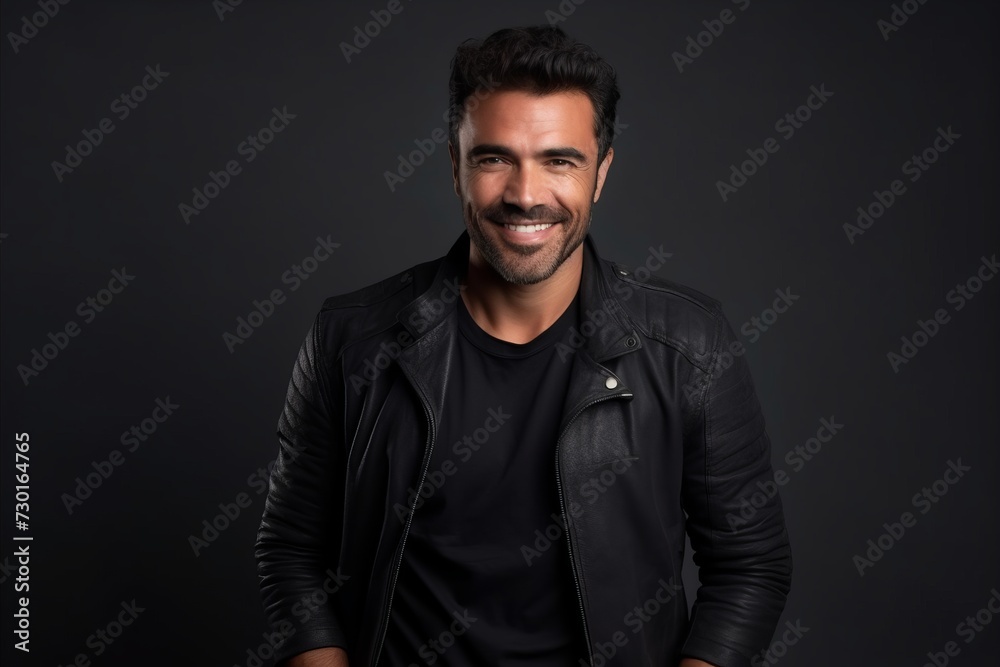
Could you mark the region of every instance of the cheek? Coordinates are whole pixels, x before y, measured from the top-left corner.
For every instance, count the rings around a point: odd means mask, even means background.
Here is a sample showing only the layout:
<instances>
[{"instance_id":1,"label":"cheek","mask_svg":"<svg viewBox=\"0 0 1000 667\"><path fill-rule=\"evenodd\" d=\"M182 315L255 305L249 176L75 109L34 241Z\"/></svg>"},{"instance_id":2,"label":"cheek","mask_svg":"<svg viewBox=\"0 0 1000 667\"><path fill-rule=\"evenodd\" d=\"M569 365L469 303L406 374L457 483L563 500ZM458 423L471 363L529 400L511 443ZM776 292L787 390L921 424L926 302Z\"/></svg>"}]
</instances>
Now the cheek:
<instances>
[{"instance_id":1,"label":"cheek","mask_svg":"<svg viewBox=\"0 0 1000 667\"><path fill-rule=\"evenodd\" d=\"M582 213L592 204L593 194L593 183L586 179L573 177L566 179L553 188L553 194L563 207L571 211Z\"/></svg>"},{"instance_id":2,"label":"cheek","mask_svg":"<svg viewBox=\"0 0 1000 667\"><path fill-rule=\"evenodd\" d=\"M491 202L501 197L504 191L506 182L503 175L495 173L478 172L474 172L466 178L463 188L468 199L477 203L482 203Z\"/></svg>"}]
</instances>

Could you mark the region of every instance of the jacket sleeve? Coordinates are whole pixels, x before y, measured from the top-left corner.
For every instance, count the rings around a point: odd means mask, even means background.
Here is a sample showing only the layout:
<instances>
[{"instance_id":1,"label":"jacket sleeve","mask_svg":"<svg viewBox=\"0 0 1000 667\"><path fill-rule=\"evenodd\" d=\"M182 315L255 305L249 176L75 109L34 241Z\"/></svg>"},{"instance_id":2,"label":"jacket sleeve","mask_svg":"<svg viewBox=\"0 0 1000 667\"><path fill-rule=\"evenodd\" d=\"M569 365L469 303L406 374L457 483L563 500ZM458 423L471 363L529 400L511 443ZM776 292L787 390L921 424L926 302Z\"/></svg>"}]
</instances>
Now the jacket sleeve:
<instances>
[{"instance_id":1,"label":"jacket sleeve","mask_svg":"<svg viewBox=\"0 0 1000 667\"><path fill-rule=\"evenodd\" d=\"M268 492L256 542L256 555L263 605L273 633L280 633L284 639L275 652L276 663L311 649L336 646L348 648L347 638L330 602L330 582L326 580L328 570L335 567L339 553L343 494L343 445L332 416L332 405L320 339L321 319L318 315L302 344L293 367L284 405L277 427L279 450L270 478Z\"/></svg>"},{"instance_id":2,"label":"jacket sleeve","mask_svg":"<svg viewBox=\"0 0 1000 667\"><path fill-rule=\"evenodd\" d=\"M711 364L701 397L701 421L686 444L682 498L688 516L687 525L700 582L682 654L725 667L748 667L752 657L768 647L781 613L791 584L792 560L781 502L770 461L770 444L742 345L719 307Z\"/></svg>"}]
</instances>

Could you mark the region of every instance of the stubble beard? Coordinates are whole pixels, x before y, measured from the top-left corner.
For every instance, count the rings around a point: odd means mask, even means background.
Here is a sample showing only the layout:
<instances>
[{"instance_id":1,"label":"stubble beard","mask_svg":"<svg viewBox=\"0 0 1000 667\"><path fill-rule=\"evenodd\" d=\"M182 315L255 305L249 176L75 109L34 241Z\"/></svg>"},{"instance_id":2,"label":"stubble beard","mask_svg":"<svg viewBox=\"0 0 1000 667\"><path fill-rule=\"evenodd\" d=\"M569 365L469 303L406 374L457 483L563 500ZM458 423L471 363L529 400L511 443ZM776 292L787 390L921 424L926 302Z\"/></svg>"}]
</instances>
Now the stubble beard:
<instances>
[{"instance_id":1,"label":"stubble beard","mask_svg":"<svg viewBox=\"0 0 1000 667\"><path fill-rule=\"evenodd\" d=\"M538 283L550 278L584 241L592 220L592 200L583 216L574 218L565 211L552 217L537 214L517 216L520 221L535 219L547 220L560 219L557 223L564 231L560 236L541 244L521 245L508 244L504 240L483 231L486 226L497 226L493 220L505 220L503 205L492 205L478 211L473 210L472 204L463 198L463 212L472 243L490 266L505 282L516 285L529 285Z\"/></svg>"}]
</instances>

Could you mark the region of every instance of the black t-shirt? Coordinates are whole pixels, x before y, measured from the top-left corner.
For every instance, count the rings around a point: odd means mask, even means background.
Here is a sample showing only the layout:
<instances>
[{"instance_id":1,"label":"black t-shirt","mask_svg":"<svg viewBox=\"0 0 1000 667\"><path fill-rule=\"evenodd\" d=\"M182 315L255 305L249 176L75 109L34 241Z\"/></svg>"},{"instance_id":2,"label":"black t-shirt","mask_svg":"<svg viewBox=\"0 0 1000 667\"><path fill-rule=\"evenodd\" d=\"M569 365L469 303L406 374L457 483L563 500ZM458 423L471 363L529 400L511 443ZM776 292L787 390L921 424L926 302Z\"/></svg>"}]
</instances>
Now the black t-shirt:
<instances>
[{"instance_id":1,"label":"black t-shirt","mask_svg":"<svg viewBox=\"0 0 1000 667\"><path fill-rule=\"evenodd\" d=\"M587 662L583 623L562 525L555 475L555 450L562 407L568 385L571 357L558 354L556 345L579 320L579 292L570 306L551 327L526 344L509 343L487 334L474 321L461 300L457 299L459 336L445 391L445 404L419 505L414 513L395 590L381 664L393 667L432 665L479 665L530 667L576 667ZM537 532L557 537L545 551L536 550Z\"/></svg>"}]
</instances>

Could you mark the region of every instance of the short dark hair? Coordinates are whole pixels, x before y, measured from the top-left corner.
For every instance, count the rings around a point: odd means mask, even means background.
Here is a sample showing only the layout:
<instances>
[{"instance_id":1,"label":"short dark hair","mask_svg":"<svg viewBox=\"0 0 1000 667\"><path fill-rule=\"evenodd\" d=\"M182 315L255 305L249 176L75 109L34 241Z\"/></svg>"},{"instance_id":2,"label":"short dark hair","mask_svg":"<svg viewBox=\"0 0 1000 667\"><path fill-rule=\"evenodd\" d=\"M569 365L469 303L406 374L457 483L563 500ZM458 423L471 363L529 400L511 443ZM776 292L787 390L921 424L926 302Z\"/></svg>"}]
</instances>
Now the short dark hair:
<instances>
[{"instance_id":1,"label":"short dark hair","mask_svg":"<svg viewBox=\"0 0 1000 667\"><path fill-rule=\"evenodd\" d=\"M595 130L598 146L598 161L602 161L611 145L615 132L616 106L620 97L615 70L594 49L569 37L559 28L550 25L499 29L484 40L470 39L459 45L451 62L449 124L449 140L458 150L458 128L465 115L465 100L480 90L523 90L540 95L578 89L589 97L595 110Z\"/></svg>"}]
</instances>

